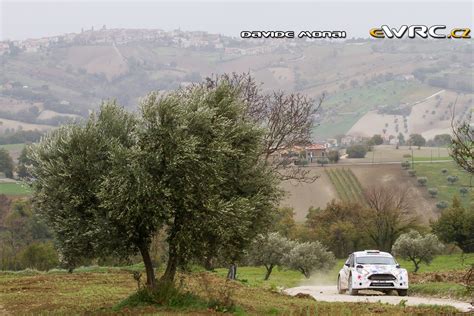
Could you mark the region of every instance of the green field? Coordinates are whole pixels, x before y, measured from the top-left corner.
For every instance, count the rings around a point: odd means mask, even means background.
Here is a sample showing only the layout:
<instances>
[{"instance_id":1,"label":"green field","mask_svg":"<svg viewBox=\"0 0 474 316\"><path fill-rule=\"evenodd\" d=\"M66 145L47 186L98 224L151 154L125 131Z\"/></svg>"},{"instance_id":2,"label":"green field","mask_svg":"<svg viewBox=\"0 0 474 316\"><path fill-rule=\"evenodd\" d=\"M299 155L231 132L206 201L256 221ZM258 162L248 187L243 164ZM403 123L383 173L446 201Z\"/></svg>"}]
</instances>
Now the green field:
<instances>
[{"instance_id":1,"label":"green field","mask_svg":"<svg viewBox=\"0 0 474 316\"><path fill-rule=\"evenodd\" d=\"M24 148L25 144L23 143L19 143L21 144L12 144L0 145L0 148L3 148L7 150L8 151L20 151Z\"/></svg>"},{"instance_id":2,"label":"green field","mask_svg":"<svg viewBox=\"0 0 474 316\"><path fill-rule=\"evenodd\" d=\"M360 183L356 177L351 169L339 168L335 168L333 169L326 169L326 172L329 178L336 189L337 192L340 199L347 202L358 202L365 205L365 202L362 191L362 187Z\"/></svg>"},{"instance_id":3,"label":"green field","mask_svg":"<svg viewBox=\"0 0 474 316\"><path fill-rule=\"evenodd\" d=\"M13 196L29 195L31 192L24 184L16 183L0 183L0 194L3 194Z\"/></svg>"},{"instance_id":4,"label":"green field","mask_svg":"<svg viewBox=\"0 0 474 316\"><path fill-rule=\"evenodd\" d=\"M415 163L414 169L416 170L418 176L424 176L428 178L427 188L438 188L438 193L437 200L444 200L451 204L453 196L457 195L465 206L469 206L472 201L474 201L474 190L472 190L468 193L463 198L458 190L462 187L469 187L471 183L471 176L460 168L453 162L445 162L441 163ZM449 184L446 179L448 175L453 175L458 176L459 180L453 184ZM442 174L441 169L446 169L449 171L445 174ZM474 185L474 179L472 179L472 185Z\"/></svg>"},{"instance_id":5,"label":"green field","mask_svg":"<svg viewBox=\"0 0 474 316\"><path fill-rule=\"evenodd\" d=\"M338 92L326 100L323 104L324 109L337 112L331 115L313 129L313 136L322 139L333 137L339 134L344 134L365 114L369 111L380 105L397 105L404 102L408 102L429 96L434 90L433 88L417 82L411 82L411 83L394 80L376 84L364 86Z\"/></svg>"}]
</instances>

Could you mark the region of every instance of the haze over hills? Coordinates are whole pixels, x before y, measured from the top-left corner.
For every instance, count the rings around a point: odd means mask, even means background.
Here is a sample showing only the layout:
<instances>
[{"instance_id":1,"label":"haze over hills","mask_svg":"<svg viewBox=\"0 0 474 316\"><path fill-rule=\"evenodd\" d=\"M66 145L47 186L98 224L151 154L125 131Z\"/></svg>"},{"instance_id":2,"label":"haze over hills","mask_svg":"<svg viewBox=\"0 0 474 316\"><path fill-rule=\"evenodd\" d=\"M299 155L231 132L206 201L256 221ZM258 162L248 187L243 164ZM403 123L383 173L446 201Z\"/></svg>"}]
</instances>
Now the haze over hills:
<instances>
[{"instance_id":1,"label":"haze over hills","mask_svg":"<svg viewBox=\"0 0 474 316\"><path fill-rule=\"evenodd\" d=\"M420 133L429 138L449 131L453 109L458 119L466 116L473 107L473 49L470 40L447 40L401 41L354 39L343 41L268 40L245 40L202 32L165 31L140 29L104 29L90 30L58 36L24 41L0 42L0 62L2 70L0 77L0 133L20 128L46 130L68 121L85 117L104 100L114 98L127 108L135 109L141 97L154 90L166 91L201 80L213 74L228 72L249 72L262 82L264 89L295 91L317 98L323 93L327 96L316 118L318 125L314 131L314 139L325 139L348 133L354 137L381 134L387 138L401 134Z\"/></svg>"}]
</instances>

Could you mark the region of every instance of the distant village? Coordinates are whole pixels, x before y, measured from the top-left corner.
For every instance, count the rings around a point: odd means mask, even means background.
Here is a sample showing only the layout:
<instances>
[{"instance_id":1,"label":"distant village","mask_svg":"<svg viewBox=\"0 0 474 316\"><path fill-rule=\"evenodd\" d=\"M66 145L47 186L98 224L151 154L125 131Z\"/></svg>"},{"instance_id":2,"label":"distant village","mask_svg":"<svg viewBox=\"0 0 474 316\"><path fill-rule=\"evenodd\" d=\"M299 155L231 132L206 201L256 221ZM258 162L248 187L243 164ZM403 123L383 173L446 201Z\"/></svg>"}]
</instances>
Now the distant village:
<instances>
[{"instance_id":1,"label":"distant village","mask_svg":"<svg viewBox=\"0 0 474 316\"><path fill-rule=\"evenodd\" d=\"M105 25L96 31L94 28L87 30L83 30L79 33L70 33L56 36L34 39L7 41L0 42L0 55L7 55L15 51L29 52L32 53L46 50L51 47L56 46L81 45L125 45L136 42L148 42L163 46L183 48L205 49L222 50L226 53L242 55L255 55L270 52L275 49L284 47L291 48L297 45L295 41L283 41L267 40L267 41L248 39L244 40L217 34L210 34L206 32L198 31L185 31L179 30L167 31L156 29L108 29Z\"/></svg>"}]
</instances>

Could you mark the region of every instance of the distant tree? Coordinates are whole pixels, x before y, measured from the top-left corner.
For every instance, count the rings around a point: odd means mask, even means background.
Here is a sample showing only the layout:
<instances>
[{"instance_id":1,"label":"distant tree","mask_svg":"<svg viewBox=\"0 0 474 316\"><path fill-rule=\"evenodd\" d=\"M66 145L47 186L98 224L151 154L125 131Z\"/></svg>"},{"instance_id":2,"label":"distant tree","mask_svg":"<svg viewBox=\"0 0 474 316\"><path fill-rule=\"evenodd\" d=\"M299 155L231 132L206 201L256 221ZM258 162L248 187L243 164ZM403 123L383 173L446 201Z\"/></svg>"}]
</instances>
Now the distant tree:
<instances>
[{"instance_id":1,"label":"distant tree","mask_svg":"<svg viewBox=\"0 0 474 316\"><path fill-rule=\"evenodd\" d=\"M429 187L428 192L432 198L435 198L438 194L438 189L436 188L430 188Z\"/></svg>"},{"instance_id":2,"label":"distant tree","mask_svg":"<svg viewBox=\"0 0 474 316\"><path fill-rule=\"evenodd\" d=\"M417 179L417 183L418 182L420 186L425 186L428 180L427 177L418 177Z\"/></svg>"},{"instance_id":3,"label":"distant tree","mask_svg":"<svg viewBox=\"0 0 474 316\"><path fill-rule=\"evenodd\" d=\"M447 243L454 243L465 252L474 252L474 211L472 208L468 209L464 208L456 197L454 197L451 207L448 208L442 211L441 215L432 225L433 232L443 241Z\"/></svg>"},{"instance_id":4,"label":"distant tree","mask_svg":"<svg viewBox=\"0 0 474 316\"><path fill-rule=\"evenodd\" d=\"M272 226L270 230L272 232L277 232L282 236L291 239L295 238L296 232L296 223L294 217L295 212L293 208L289 207L281 207L276 210L274 215L274 219L272 221Z\"/></svg>"},{"instance_id":5,"label":"distant tree","mask_svg":"<svg viewBox=\"0 0 474 316\"><path fill-rule=\"evenodd\" d=\"M443 246L439 241L436 235L432 234L427 234L423 236L417 231L412 230L408 233L402 234L396 241L393 246L392 250L395 256L399 257L405 260L410 260L414 264L415 268L414 272L418 272L420 264L423 262L429 265L436 255L440 253L443 247Z\"/></svg>"},{"instance_id":6,"label":"distant tree","mask_svg":"<svg viewBox=\"0 0 474 316\"><path fill-rule=\"evenodd\" d=\"M408 188L401 189L393 187L381 186L372 186L364 191L364 195L368 208L368 214L367 219L362 228L372 240L378 249L385 251L391 251L393 244L400 235L418 226L418 219L413 210L411 203L412 197Z\"/></svg>"},{"instance_id":7,"label":"distant tree","mask_svg":"<svg viewBox=\"0 0 474 316\"><path fill-rule=\"evenodd\" d=\"M469 191L470 190L466 187L461 187L459 190L459 191L461 195L462 196L464 197Z\"/></svg>"},{"instance_id":8,"label":"distant tree","mask_svg":"<svg viewBox=\"0 0 474 316\"><path fill-rule=\"evenodd\" d=\"M359 144L360 145L353 145L349 147L346 149L346 153L347 153L349 158L364 158L368 150L367 146Z\"/></svg>"},{"instance_id":9,"label":"distant tree","mask_svg":"<svg viewBox=\"0 0 474 316\"><path fill-rule=\"evenodd\" d=\"M452 139L450 134L437 134L433 139L433 145L436 146L440 147L441 146L446 146L451 144Z\"/></svg>"},{"instance_id":10,"label":"distant tree","mask_svg":"<svg viewBox=\"0 0 474 316\"><path fill-rule=\"evenodd\" d=\"M330 150L327 156L330 162L333 163L337 163L340 159L340 154L338 150Z\"/></svg>"},{"instance_id":11,"label":"distant tree","mask_svg":"<svg viewBox=\"0 0 474 316\"><path fill-rule=\"evenodd\" d=\"M324 209L314 208L310 208L306 217L305 226L307 230L304 240L319 241L335 254L336 258L342 258L347 256L347 254L362 248L372 248L373 244L368 237L364 230L358 229L367 223L369 215L363 206L358 203L351 203L332 200Z\"/></svg>"},{"instance_id":12,"label":"distant tree","mask_svg":"<svg viewBox=\"0 0 474 316\"><path fill-rule=\"evenodd\" d=\"M420 147L425 145L426 144L426 140L425 139L422 135L418 134L411 134L409 140L409 144L412 146L417 146L419 150L420 148Z\"/></svg>"},{"instance_id":13,"label":"distant tree","mask_svg":"<svg viewBox=\"0 0 474 316\"><path fill-rule=\"evenodd\" d=\"M408 169L408 173L411 177L415 177L416 175L416 170L410 169L409 171Z\"/></svg>"},{"instance_id":14,"label":"distant tree","mask_svg":"<svg viewBox=\"0 0 474 316\"><path fill-rule=\"evenodd\" d=\"M277 233L270 233L267 235L259 235L253 243L249 254L249 258L252 264L257 265L263 265L266 269L264 280L268 280L274 267L282 264L283 259L291 250L294 247L295 243Z\"/></svg>"},{"instance_id":15,"label":"distant tree","mask_svg":"<svg viewBox=\"0 0 474 316\"><path fill-rule=\"evenodd\" d=\"M405 143L405 139L404 134L400 132L397 137L398 138L398 142L400 145L404 145Z\"/></svg>"},{"instance_id":16,"label":"distant tree","mask_svg":"<svg viewBox=\"0 0 474 316\"><path fill-rule=\"evenodd\" d=\"M317 159L317 163L321 165L323 168L326 164L330 163L329 162L328 158L324 157L318 157Z\"/></svg>"},{"instance_id":17,"label":"distant tree","mask_svg":"<svg viewBox=\"0 0 474 316\"><path fill-rule=\"evenodd\" d=\"M375 134L371 139L373 143L373 144L378 145L384 144L383 143L383 139L380 134Z\"/></svg>"},{"instance_id":18,"label":"distant tree","mask_svg":"<svg viewBox=\"0 0 474 316\"><path fill-rule=\"evenodd\" d=\"M410 162L408 161L405 161L401 162L401 167L406 170L406 169L410 168Z\"/></svg>"},{"instance_id":19,"label":"distant tree","mask_svg":"<svg viewBox=\"0 0 474 316\"><path fill-rule=\"evenodd\" d=\"M444 175L447 174L448 170L449 169L443 168L441 171L443 175L444 173Z\"/></svg>"},{"instance_id":20,"label":"distant tree","mask_svg":"<svg viewBox=\"0 0 474 316\"><path fill-rule=\"evenodd\" d=\"M31 166L32 161L29 159L27 154L28 152L28 146L25 146L22 150L20 155L18 159L17 173L19 178L26 178L31 176L28 170L28 166Z\"/></svg>"},{"instance_id":21,"label":"distant tree","mask_svg":"<svg viewBox=\"0 0 474 316\"><path fill-rule=\"evenodd\" d=\"M59 260L58 255L51 242L45 243L33 243L29 245L22 251L20 255L21 259L21 264L23 268L27 268L36 269L42 271L47 271L59 265Z\"/></svg>"},{"instance_id":22,"label":"distant tree","mask_svg":"<svg viewBox=\"0 0 474 316\"><path fill-rule=\"evenodd\" d=\"M451 175L446 178L448 182L452 185L456 182L458 181L458 177L454 175Z\"/></svg>"},{"instance_id":23,"label":"distant tree","mask_svg":"<svg viewBox=\"0 0 474 316\"><path fill-rule=\"evenodd\" d=\"M8 151L4 148L0 148L0 172L3 172L7 178L13 178L13 173L14 167L13 160L10 155Z\"/></svg>"},{"instance_id":24,"label":"distant tree","mask_svg":"<svg viewBox=\"0 0 474 316\"><path fill-rule=\"evenodd\" d=\"M441 210L445 209L449 206L448 202L447 202L443 200L441 201L440 201L436 203L436 207Z\"/></svg>"},{"instance_id":25,"label":"distant tree","mask_svg":"<svg viewBox=\"0 0 474 316\"><path fill-rule=\"evenodd\" d=\"M335 256L330 252L320 243L316 241L317 242L305 242L296 244L284 258L283 261L284 265L291 269L299 271L307 278L310 278L311 274L316 271L326 271L332 268L335 263Z\"/></svg>"}]
</instances>

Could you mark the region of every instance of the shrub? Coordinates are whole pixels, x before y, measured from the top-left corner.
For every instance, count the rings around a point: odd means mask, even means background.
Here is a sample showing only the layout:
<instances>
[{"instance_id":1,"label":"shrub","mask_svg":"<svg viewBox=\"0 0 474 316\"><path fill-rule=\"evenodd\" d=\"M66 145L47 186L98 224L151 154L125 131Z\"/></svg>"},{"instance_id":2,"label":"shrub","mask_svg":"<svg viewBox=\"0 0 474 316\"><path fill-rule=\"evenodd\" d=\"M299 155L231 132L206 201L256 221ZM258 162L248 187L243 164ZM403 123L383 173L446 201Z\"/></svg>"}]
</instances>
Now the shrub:
<instances>
[{"instance_id":1,"label":"shrub","mask_svg":"<svg viewBox=\"0 0 474 316\"><path fill-rule=\"evenodd\" d=\"M425 186L428 180L427 177L419 177L418 176L417 181L420 185L421 186Z\"/></svg>"},{"instance_id":2,"label":"shrub","mask_svg":"<svg viewBox=\"0 0 474 316\"><path fill-rule=\"evenodd\" d=\"M408 169L410 166L410 162L406 161L402 162L401 163L401 167L404 169Z\"/></svg>"},{"instance_id":3,"label":"shrub","mask_svg":"<svg viewBox=\"0 0 474 316\"><path fill-rule=\"evenodd\" d=\"M442 169L441 170L442 174L447 174L448 170L449 169L444 168Z\"/></svg>"},{"instance_id":4,"label":"shrub","mask_svg":"<svg viewBox=\"0 0 474 316\"><path fill-rule=\"evenodd\" d=\"M429 187L428 192L432 198L435 198L438 194L438 189L436 188L430 188Z\"/></svg>"},{"instance_id":5,"label":"shrub","mask_svg":"<svg viewBox=\"0 0 474 316\"><path fill-rule=\"evenodd\" d=\"M412 157L411 154L405 154L404 153L403 158L411 158Z\"/></svg>"},{"instance_id":6,"label":"shrub","mask_svg":"<svg viewBox=\"0 0 474 316\"><path fill-rule=\"evenodd\" d=\"M300 160L295 160L294 163L295 165L300 166L307 166L309 162L308 161L307 159L298 159Z\"/></svg>"},{"instance_id":7,"label":"shrub","mask_svg":"<svg viewBox=\"0 0 474 316\"><path fill-rule=\"evenodd\" d=\"M459 190L460 194L464 197L469 191L470 190L466 187L461 187Z\"/></svg>"},{"instance_id":8,"label":"shrub","mask_svg":"<svg viewBox=\"0 0 474 316\"><path fill-rule=\"evenodd\" d=\"M367 146L359 144L360 145L353 145L349 147L346 149L346 153L347 153L349 158L364 158L368 150Z\"/></svg>"},{"instance_id":9,"label":"shrub","mask_svg":"<svg viewBox=\"0 0 474 316\"><path fill-rule=\"evenodd\" d=\"M321 165L322 166L323 166L329 163L329 160L328 159L324 157L321 157L317 159L317 163Z\"/></svg>"},{"instance_id":10,"label":"shrub","mask_svg":"<svg viewBox=\"0 0 474 316\"><path fill-rule=\"evenodd\" d=\"M416 174L416 170L410 169L409 171L408 169L408 174L412 177L414 177Z\"/></svg>"},{"instance_id":11,"label":"shrub","mask_svg":"<svg viewBox=\"0 0 474 316\"><path fill-rule=\"evenodd\" d=\"M329 151L327 156L330 162L335 163L337 163L338 162L340 158L340 154L338 150L333 150Z\"/></svg>"},{"instance_id":12,"label":"shrub","mask_svg":"<svg viewBox=\"0 0 474 316\"><path fill-rule=\"evenodd\" d=\"M436 207L441 210L446 209L449 205L447 204L449 203L443 200L441 202L440 200L437 204L436 202Z\"/></svg>"},{"instance_id":13,"label":"shrub","mask_svg":"<svg viewBox=\"0 0 474 316\"><path fill-rule=\"evenodd\" d=\"M448 182L452 185L456 182L458 181L458 177L453 175L451 175L446 178Z\"/></svg>"}]
</instances>

